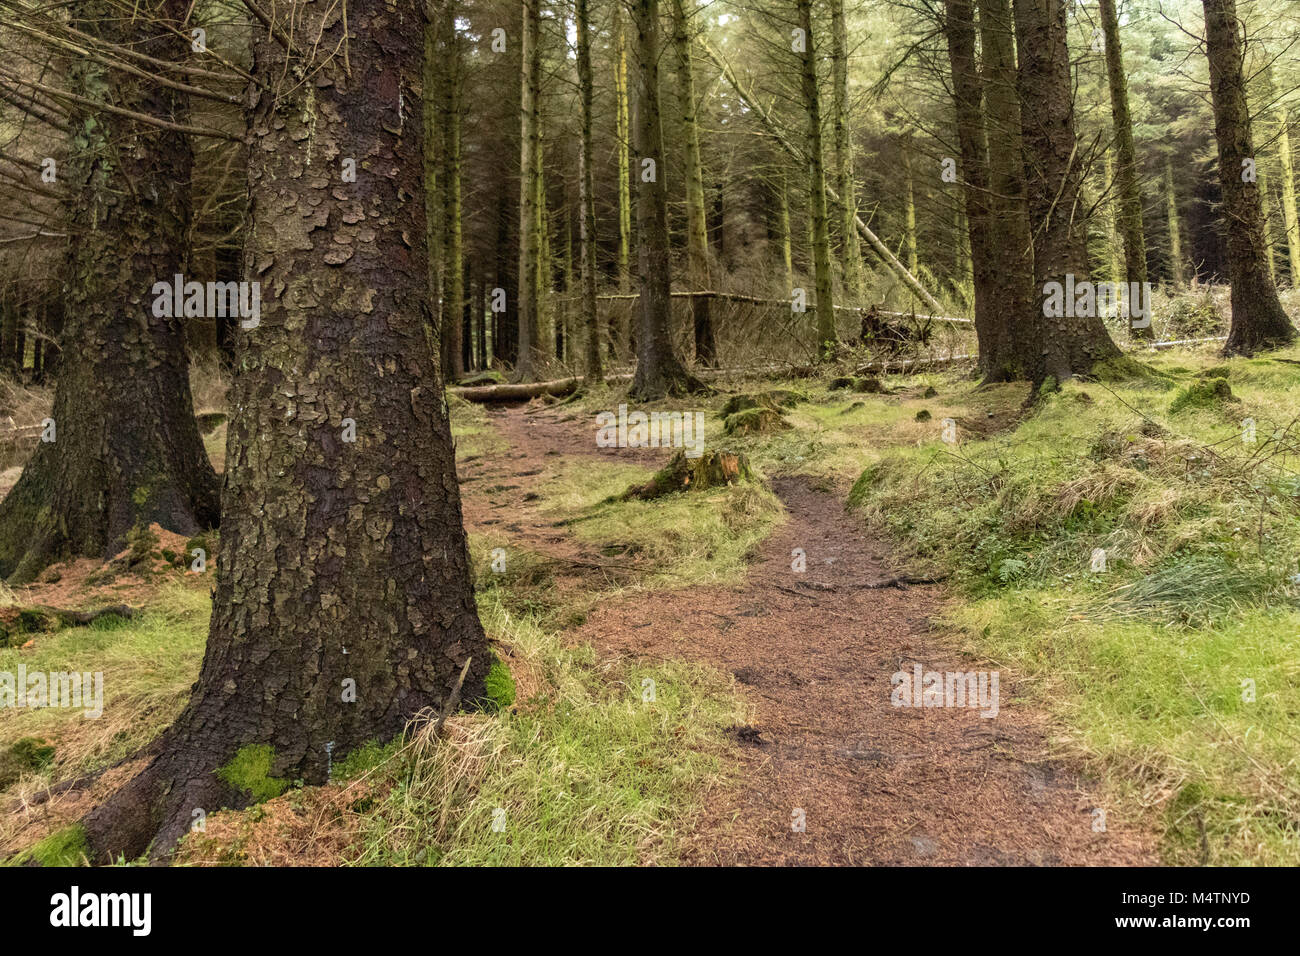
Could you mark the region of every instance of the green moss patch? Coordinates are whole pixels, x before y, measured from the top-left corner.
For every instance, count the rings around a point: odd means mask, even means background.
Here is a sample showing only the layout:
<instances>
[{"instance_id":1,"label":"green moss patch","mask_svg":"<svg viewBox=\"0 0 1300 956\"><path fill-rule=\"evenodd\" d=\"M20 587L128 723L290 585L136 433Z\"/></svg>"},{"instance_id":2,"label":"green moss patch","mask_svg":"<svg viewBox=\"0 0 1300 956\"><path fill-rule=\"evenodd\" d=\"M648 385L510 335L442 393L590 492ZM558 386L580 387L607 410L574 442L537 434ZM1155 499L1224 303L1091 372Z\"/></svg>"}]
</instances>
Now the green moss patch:
<instances>
[{"instance_id":1,"label":"green moss patch","mask_svg":"<svg viewBox=\"0 0 1300 956\"><path fill-rule=\"evenodd\" d=\"M280 795L289 787L290 781L284 778L276 778L269 774L274 761L274 748L266 743L242 747L231 760L216 771L218 777L231 786L246 792L254 803L260 803Z\"/></svg>"}]
</instances>

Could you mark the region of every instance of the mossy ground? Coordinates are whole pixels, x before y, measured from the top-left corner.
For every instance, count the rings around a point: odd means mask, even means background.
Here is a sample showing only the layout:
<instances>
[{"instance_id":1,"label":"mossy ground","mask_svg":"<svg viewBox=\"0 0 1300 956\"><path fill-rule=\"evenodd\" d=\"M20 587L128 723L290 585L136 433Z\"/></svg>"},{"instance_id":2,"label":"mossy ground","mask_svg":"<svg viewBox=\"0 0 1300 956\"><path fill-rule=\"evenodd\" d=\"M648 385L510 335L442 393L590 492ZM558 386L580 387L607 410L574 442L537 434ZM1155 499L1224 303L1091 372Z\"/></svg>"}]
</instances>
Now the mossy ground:
<instances>
[{"instance_id":1,"label":"mossy ground","mask_svg":"<svg viewBox=\"0 0 1300 956\"><path fill-rule=\"evenodd\" d=\"M1064 384L1027 409L1023 384L980 388L961 371L882 377L886 395L828 389L830 376L787 383L805 399L782 407L791 430L724 438L765 476L802 473L852 496L855 511L893 540L899 556L917 568L948 573L960 598L942 619L971 652L1020 674L1025 704L1050 712L1060 752L1083 759L1102 781L1104 799L1148 816L1161 830L1170 862L1201 863L1203 832L1214 864L1300 862L1300 804L1293 714L1300 710L1297 587L1300 524L1293 427L1300 386L1300 350L1226 362L1209 349L1141 355L1150 370L1135 378ZM480 612L516 693L508 705L503 679L494 708L454 716L441 743L421 738L364 747L335 764L334 787L364 779L367 795L346 805L355 827L335 852L334 862L431 864L671 862L699 795L728 772L719 741L740 707L728 678L675 662L609 661L567 639L594 601L626 590L739 582L762 538L782 519L780 504L760 483L644 502L615 499L654 472L651 467L556 454L537 479L538 513L610 565L566 589L574 567L501 531L471 536ZM197 670L207 629L207 592L162 591L143 615L114 629L74 628L46 636L22 657L28 668L104 670L106 709L99 722L54 712L17 712L0 721L0 747L34 736L56 747L51 765L24 773L19 789L104 766L152 738L180 710ZM461 458L500 452L505 444L482 409L453 399L453 430ZM668 404L710 412L706 448L724 440L719 412L732 393L781 388L783 383L736 381L709 397ZM580 396L568 407L577 415L617 406L618 392L606 387ZM249 829L281 802L303 800L305 791L292 790L239 817ZM1186 391L1215 390L1225 381L1236 401L1172 402ZM505 573L491 571L491 549L510 546ZM0 670L14 668L19 651L0 649ZM1090 570L1095 549L1106 551L1106 571ZM641 697L646 678L657 688L652 706ZM1242 441L1248 417L1255 424L1255 444Z\"/></svg>"}]
</instances>

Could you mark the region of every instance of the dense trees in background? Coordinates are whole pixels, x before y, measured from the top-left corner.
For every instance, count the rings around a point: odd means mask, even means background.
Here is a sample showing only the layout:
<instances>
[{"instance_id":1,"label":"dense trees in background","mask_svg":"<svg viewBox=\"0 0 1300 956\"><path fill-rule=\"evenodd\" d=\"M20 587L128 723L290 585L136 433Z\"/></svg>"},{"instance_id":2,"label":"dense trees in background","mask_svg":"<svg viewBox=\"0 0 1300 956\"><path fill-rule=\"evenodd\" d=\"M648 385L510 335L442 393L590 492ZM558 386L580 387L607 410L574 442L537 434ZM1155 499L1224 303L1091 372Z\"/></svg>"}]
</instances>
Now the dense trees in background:
<instances>
[{"instance_id":1,"label":"dense trees in background","mask_svg":"<svg viewBox=\"0 0 1300 956\"><path fill-rule=\"evenodd\" d=\"M187 535L221 523L219 570L207 656L188 708L153 750L150 766L86 820L97 858L166 850L197 808L240 804L248 796L217 770L250 747L268 748L271 775L322 782L333 758L374 737L393 737L417 711L481 695L490 657L475 610L443 388L467 371L495 368L523 382L580 371L589 384L618 378L640 400L688 393L739 344L788 360L855 358L860 323L886 309L973 315L982 380L1043 382L1125 369L1116 338L1150 331L1096 306L1049 313L1047 289L1088 283L1232 284L1228 352L1249 353L1290 342L1296 333L1282 305L1300 284L1300 231L1295 176L1300 10L1282 0L890 0L711 0L360 0L265 6L244 0L78 0L56 10L27 0L0 0L0 367L13 379L54 381L51 421L0 512L0 575L24 582L64 555L110 556L150 522ZM224 361L232 383L222 500L194 419L190 356ZM249 327L228 313L160 314L153 290L174 277L260 284L261 313ZM733 329L715 304L731 297L764 310L761 326Z\"/></svg>"},{"instance_id":2,"label":"dense trees in background","mask_svg":"<svg viewBox=\"0 0 1300 956\"><path fill-rule=\"evenodd\" d=\"M706 368L734 354L737 333L778 354L816 356L827 343L856 338L857 310L868 306L974 316L980 335L980 369L986 380L1080 374L1117 353L1114 339L1151 333L1114 315L1041 323L1042 285L1065 276L1120 283L1226 282L1249 229L1218 177L1217 122L1202 0L970 1L970 55L954 74L943 0L848 1L672 0L659 11L660 190L664 193L670 299L662 313L675 360ZM429 9L426 177L433 323L444 378L494 366L522 381L587 370L592 348L621 372L637 359L641 309L633 283L644 238L634 217L642 173L636 166L635 4L587 0L584 17L589 83L581 80L577 0L434 0ZM72 105L58 70L69 51L48 41L58 19L23 0L0 0L14 22L0 42L25 53L0 71L0 114L8 140L0 155L0 194L15 243L0 245L0 359L41 374L37 350L55 356L66 302L32 280L26 245L53 252L66 230L38 178L45 145ZM1300 11L1282 0L1248 0L1222 14L1238 24L1242 103L1255 138L1257 181L1242 185L1258 199L1260 259L1270 285L1293 288L1300 258L1294 153L1299 75L1291 40ZM209 45L169 75L197 127L230 129L240 110L236 80L245 81L247 35L259 18L239 0L206 0L189 11L186 27L207 26ZM192 262L205 277L235 278L246 230L246 198L238 195L244 145L193 134L195 183L204 187L189 228ZM771 302L770 344L729 327L727 309L690 291L742 294ZM210 333L187 330L188 344L233 355L234 324L219 320ZM808 306L796 319L787 305L798 288ZM962 166L956 180L943 176L945 159Z\"/></svg>"}]
</instances>

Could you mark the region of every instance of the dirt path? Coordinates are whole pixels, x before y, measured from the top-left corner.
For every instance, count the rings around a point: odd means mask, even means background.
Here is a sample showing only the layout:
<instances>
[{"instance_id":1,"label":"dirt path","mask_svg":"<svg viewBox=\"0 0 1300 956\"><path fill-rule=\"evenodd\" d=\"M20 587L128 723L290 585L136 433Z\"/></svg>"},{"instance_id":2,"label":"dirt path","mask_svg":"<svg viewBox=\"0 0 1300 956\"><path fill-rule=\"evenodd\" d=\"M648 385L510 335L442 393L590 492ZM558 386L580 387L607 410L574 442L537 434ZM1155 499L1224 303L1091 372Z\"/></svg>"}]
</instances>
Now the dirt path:
<instances>
[{"instance_id":1,"label":"dirt path","mask_svg":"<svg viewBox=\"0 0 1300 956\"><path fill-rule=\"evenodd\" d=\"M885 546L866 537L838 498L797 477L772 482L790 517L767 541L745 582L736 588L704 587L640 594L602 603L574 636L605 653L692 660L732 673L755 709L752 724L734 732L741 786L715 792L687 843L687 862L705 864L1138 865L1156 863L1150 837L1107 815L1105 832L1094 832L1094 803L1075 776L1045 759L1044 721L1018 704L1011 680L1000 679L998 716L984 719L975 707L905 708L891 706L891 676L919 664L927 671L972 671L989 666L964 661L929 623L946 595L940 587L867 588L891 576L885 569ZM537 520L525 500L532 470L545 454L629 454L629 450L597 450L587 431L552 412L497 409L492 420L512 450L470 463L471 479L509 481L513 486L485 503L477 482L466 486L466 519L471 528L507 508L512 532L564 549L558 530ZM792 551L806 552L806 572L792 570ZM640 460L654 463L663 453L644 451Z\"/></svg>"}]
</instances>

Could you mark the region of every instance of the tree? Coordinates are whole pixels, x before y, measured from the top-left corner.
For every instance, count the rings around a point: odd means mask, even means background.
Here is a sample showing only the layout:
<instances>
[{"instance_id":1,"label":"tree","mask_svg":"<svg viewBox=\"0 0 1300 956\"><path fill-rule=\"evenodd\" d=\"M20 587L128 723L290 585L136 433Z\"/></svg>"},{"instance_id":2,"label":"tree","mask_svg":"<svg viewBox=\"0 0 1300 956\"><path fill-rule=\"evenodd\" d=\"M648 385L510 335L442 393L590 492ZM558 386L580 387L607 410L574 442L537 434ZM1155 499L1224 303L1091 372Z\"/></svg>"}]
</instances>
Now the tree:
<instances>
[{"instance_id":1,"label":"tree","mask_svg":"<svg viewBox=\"0 0 1300 956\"><path fill-rule=\"evenodd\" d=\"M597 309L595 263L596 223L594 195L592 130L593 92L593 78L591 60L589 0L576 0L577 60L581 106L581 135L579 151L579 212L581 305L586 338L584 357L584 376L589 385L602 381L601 331Z\"/></svg>"},{"instance_id":2,"label":"tree","mask_svg":"<svg viewBox=\"0 0 1300 956\"><path fill-rule=\"evenodd\" d=\"M153 286L186 271L192 211L190 189L192 153L185 127L188 95L88 57L77 57L69 74L69 93L80 100L70 108L69 125L75 141L60 177L68 190L69 249L64 287L64 343L50 424L15 487L0 505L0 575L25 583L53 561L76 555L106 558L123 549L131 529L153 523L188 536L218 523L219 487L194 419L182 318L155 315ZM68 8L69 25L98 42L126 46L165 62L187 57L189 41L180 27L189 6L177 0L149 0L134 18L120 18L110 0L78 0Z\"/></svg>"},{"instance_id":3,"label":"tree","mask_svg":"<svg viewBox=\"0 0 1300 956\"><path fill-rule=\"evenodd\" d=\"M1300 216L1298 210L1295 182L1295 173L1290 130L1290 112L1283 106L1279 125L1278 148L1282 178L1281 188L1284 218L1284 228L1287 240L1289 265L1292 288L1300 288Z\"/></svg>"},{"instance_id":4,"label":"tree","mask_svg":"<svg viewBox=\"0 0 1300 956\"><path fill-rule=\"evenodd\" d=\"M979 39L982 51L981 78L987 116L987 137L990 185L988 234L993 303L984 316L985 334L980 336L980 366L987 381L1009 381L1039 375L1042 350L1041 304L1034 286L1034 245L1028 212L1013 21L1009 0L978 0Z\"/></svg>"},{"instance_id":5,"label":"tree","mask_svg":"<svg viewBox=\"0 0 1300 956\"><path fill-rule=\"evenodd\" d=\"M1115 177L1119 195L1119 230L1123 243L1125 277L1130 286L1140 288L1147 282L1147 272L1140 177L1136 155L1116 4L1116 0L1099 0L1099 10L1102 26L1117 159ZM1141 328L1130 324L1131 333L1138 338L1153 338L1154 334L1149 323Z\"/></svg>"},{"instance_id":6,"label":"tree","mask_svg":"<svg viewBox=\"0 0 1300 956\"><path fill-rule=\"evenodd\" d=\"M461 125L463 70L461 42L455 24L456 0L443 0L438 16L441 45L439 58L446 74L441 92L442 114L442 177L443 270L444 280L440 314L442 369L446 381L453 382L463 374L462 327L465 301L462 229L462 160Z\"/></svg>"},{"instance_id":7,"label":"tree","mask_svg":"<svg viewBox=\"0 0 1300 956\"><path fill-rule=\"evenodd\" d=\"M540 112L541 65L540 47L541 0L522 0L521 123L520 168L518 303L519 319L519 352L514 377L515 381L532 381L537 379L544 356L540 329L538 294L540 290L538 279L543 240L541 210L537 201L542 194Z\"/></svg>"},{"instance_id":8,"label":"tree","mask_svg":"<svg viewBox=\"0 0 1300 956\"><path fill-rule=\"evenodd\" d=\"M693 56L689 20L694 11L692 0L671 0L672 24L672 41L677 63L677 76L684 147L687 219L688 280L694 291L709 289L709 260L704 193L694 78ZM696 361L699 365L708 366L717 364L709 298L699 296L691 298Z\"/></svg>"},{"instance_id":9,"label":"tree","mask_svg":"<svg viewBox=\"0 0 1300 956\"><path fill-rule=\"evenodd\" d=\"M1067 41L1067 21L1065 0L1016 0L1014 11L1019 67L1018 79L1029 220L1033 223L1035 282L1046 296L1048 283L1064 288L1089 279L1084 209L1081 200L1082 161L1076 138L1072 79ZM1042 349L1033 377L1036 381L1052 375L1057 381L1091 373L1096 365L1121 355L1094 309L1093 315L1042 317Z\"/></svg>"},{"instance_id":10,"label":"tree","mask_svg":"<svg viewBox=\"0 0 1300 956\"><path fill-rule=\"evenodd\" d=\"M664 177L663 142L659 98L659 0L631 0L630 4L636 40L636 195L639 296L638 300L637 361L631 393L642 400L699 390L703 387L683 366L673 349L670 332L671 268L667 212L667 191Z\"/></svg>"},{"instance_id":11,"label":"tree","mask_svg":"<svg viewBox=\"0 0 1300 956\"><path fill-rule=\"evenodd\" d=\"M996 317L1006 309L1006 304L999 302L999 283L994 261L991 205L994 195L990 189L989 151L981 105L984 95L976 61L976 33L972 0L945 0L942 24L948 50L960 161L960 170L973 273L975 326L978 343L981 374L987 379L993 377L1002 329Z\"/></svg>"},{"instance_id":12,"label":"tree","mask_svg":"<svg viewBox=\"0 0 1300 956\"><path fill-rule=\"evenodd\" d=\"M856 188L853 169L853 143L849 128L848 35L843 0L831 0L832 38L832 118L834 165L834 188L839 197L837 206L840 216L842 270L845 283L855 301L860 303L864 294L863 266L860 243L854 221L856 214Z\"/></svg>"},{"instance_id":13,"label":"tree","mask_svg":"<svg viewBox=\"0 0 1300 956\"><path fill-rule=\"evenodd\" d=\"M618 157L618 190L619 240L618 271L620 291L626 294L630 288L632 228L631 195L631 137L626 24L622 16L623 0L616 0L614 5L615 63L616 130ZM631 329L624 329L623 345L631 335Z\"/></svg>"},{"instance_id":14,"label":"tree","mask_svg":"<svg viewBox=\"0 0 1300 956\"><path fill-rule=\"evenodd\" d=\"M834 303L822 131L821 100L816 70L815 43L812 22L812 0L796 0L798 31L802 36L796 40L796 51L799 56L800 84L807 121L807 148L809 164L810 224L812 242L817 303L816 328L819 354L834 349L837 339L834 317Z\"/></svg>"},{"instance_id":15,"label":"tree","mask_svg":"<svg viewBox=\"0 0 1300 956\"><path fill-rule=\"evenodd\" d=\"M369 740L394 738L420 710L450 705L467 661L462 699L481 697L490 656L475 607L448 423L436 358L424 345L427 313L421 117L407 105L421 99L424 5L417 0L351 0L347 27L327 3L306 3L273 12L273 33L255 29L249 167L251 226L246 258L270 293L259 328L241 341L232 395L218 575L209 640L199 678L185 710L157 744L150 764L83 820L93 860L166 854L199 809L241 806L296 779L321 785L335 761ZM356 161L356 183L341 179L339 166L350 157Z\"/></svg>"},{"instance_id":16,"label":"tree","mask_svg":"<svg viewBox=\"0 0 1300 956\"><path fill-rule=\"evenodd\" d=\"M1256 161L1246 96L1243 65L1244 56L1235 0L1203 0L1210 78L1231 283L1231 325L1224 354L1246 354L1286 344L1295 338L1295 330L1282 308L1269 274L1260 191L1254 174Z\"/></svg>"}]
</instances>

